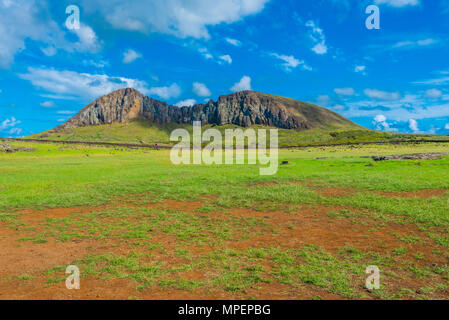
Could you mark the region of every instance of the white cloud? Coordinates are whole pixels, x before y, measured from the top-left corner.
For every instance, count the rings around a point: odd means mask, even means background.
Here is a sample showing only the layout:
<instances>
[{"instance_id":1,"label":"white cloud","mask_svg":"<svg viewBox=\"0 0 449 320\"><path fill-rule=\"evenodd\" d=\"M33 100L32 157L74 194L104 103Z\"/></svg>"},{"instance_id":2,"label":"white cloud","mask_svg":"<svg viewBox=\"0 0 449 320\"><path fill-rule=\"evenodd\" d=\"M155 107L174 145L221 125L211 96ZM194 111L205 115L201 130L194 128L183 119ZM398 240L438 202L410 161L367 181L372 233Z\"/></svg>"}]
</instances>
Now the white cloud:
<instances>
[{"instance_id":1,"label":"white cloud","mask_svg":"<svg viewBox=\"0 0 449 320\"><path fill-rule=\"evenodd\" d=\"M209 90L205 84L196 82L194 83L193 84L193 91L197 96L204 97L208 97L211 95L211 91Z\"/></svg>"},{"instance_id":2,"label":"white cloud","mask_svg":"<svg viewBox=\"0 0 449 320\"><path fill-rule=\"evenodd\" d=\"M385 4L392 7L400 7L411 6L415 6L420 4L420 0L375 0L375 4L380 4L378 5Z\"/></svg>"},{"instance_id":3,"label":"white cloud","mask_svg":"<svg viewBox=\"0 0 449 320\"><path fill-rule=\"evenodd\" d=\"M385 115L378 115L374 117L373 122L372 122L375 127L376 130L384 131L389 132L394 132L399 131L396 129L391 127L391 126L387 121L387 119Z\"/></svg>"},{"instance_id":4,"label":"white cloud","mask_svg":"<svg viewBox=\"0 0 449 320\"><path fill-rule=\"evenodd\" d=\"M321 95L317 97L317 105L325 107L329 106L330 102L330 97L327 95Z\"/></svg>"},{"instance_id":5,"label":"white cloud","mask_svg":"<svg viewBox=\"0 0 449 320\"><path fill-rule=\"evenodd\" d=\"M55 106L55 103L52 101L47 101L40 103L41 106L47 108L51 108Z\"/></svg>"},{"instance_id":6,"label":"white cloud","mask_svg":"<svg viewBox=\"0 0 449 320\"><path fill-rule=\"evenodd\" d=\"M173 35L182 38L190 37L197 38L208 38L210 37L207 27L217 25L223 23L229 24L241 20L247 16L258 13L263 10L265 5L270 0L217 0L213 1L207 0L186 1L182 0L149 0L145 1L137 0L128 0L125 5L122 1L114 0L83 0L83 7L86 13L91 13L100 12L104 18L113 28L118 29L145 33L155 32Z\"/></svg>"},{"instance_id":7,"label":"white cloud","mask_svg":"<svg viewBox=\"0 0 449 320\"><path fill-rule=\"evenodd\" d=\"M313 46L311 50L315 52L316 54L321 55L326 54L328 50L328 48L325 41L325 36L323 30L317 26L317 25L314 21L310 20L306 22L305 26L309 28L310 28L310 32L309 37L311 38L315 45Z\"/></svg>"},{"instance_id":8,"label":"white cloud","mask_svg":"<svg viewBox=\"0 0 449 320\"><path fill-rule=\"evenodd\" d=\"M15 117L10 117L12 118L6 119L0 123L0 131L3 131L7 129L12 128L21 123L22 122L18 120L17 121Z\"/></svg>"},{"instance_id":9,"label":"white cloud","mask_svg":"<svg viewBox=\"0 0 449 320\"><path fill-rule=\"evenodd\" d=\"M430 79L428 80L412 82L415 84L430 85L442 85L447 83L448 81L449 83L449 77L440 77L438 78Z\"/></svg>"},{"instance_id":10,"label":"white cloud","mask_svg":"<svg viewBox=\"0 0 449 320\"><path fill-rule=\"evenodd\" d=\"M181 101L175 104L175 106L179 107L183 107L187 106L188 107L192 106L196 104L196 100L194 99L188 99Z\"/></svg>"},{"instance_id":11,"label":"white cloud","mask_svg":"<svg viewBox=\"0 0 449 320\"><path fill-rule=\"evenodd\" d=\"M369 97L374 99L385 100L396 100L400 99L400 94L397 92L388 92L375 89L368 89L364 90L365 95Z\"/></svg>"},{"instance_id":12,"label":"white cloud","mask_svg":"<svg viewBox=\"0 0 449 320\"><path fill-rule=\"evenodd\" d=\"M12 63L16 53L25 49L25 39L31 39L37 41L49 41L48 32L50 31L52 22L39 19L39 14L42 10L42 6L34 0L19 0L15 1L0 1L0 30L0 68L8 68Z\"/></svg>"},{"instance_id":13,"label":"white cloud","mask_svg":"<svg viewBox=\"0 0 449 320\"><path fill-rule=\"evenodd\" d=\"M388 119L383 115L377 115L374 119L374 121L380 123L380 122L384 122Z\"/></svg>"},{"instance_id":14,"label":"white cloud","mask_svg":"<svg viewBox=\"0 0 449 320\"><path fill-rule=\"evenodd\" d=\"M0 33L0 68L8 68L13 62L16 54L26 49L26 41L31 40L39 42L42 47L42 52L48 56L54 56L58 50L57 48L70 52L90 52L94 53L101 49L101 45L95 33L89 26L82 24L80 29L72 31L65 29L61 29L59 24L49 18L48 11L48 5L45 1L27 0L2 0L0 3ZM73 32L78 40L75 42L66 41L66 35Z\"/></svg>"},{"instance_id":15,"label":"white cloud","mask_svg":"<svg viewBox=\"0 0 449 320\"><path fill-rule=\"evenodd\" d=\"M132 49L129 49L123 53L123 63L128 64L129 64L142 57L142 55L141 54L137 52Z\"/></svg>"},{"instance_id":16,"label":"white cloud","mask_svg":"<svg viewBox=\"0 0 449 320\"><path fill-rule=\"evenodd\" d=\"M225 38L226 42L234 46L239 47L241 46L241 42L238 40L230 38L226 38L226 40Z\"/></svg>"},{"instance_id":17,"label":"white cloud","mask_svg":"<svg viewBox=\"0 0 449 320\"><path fill-rule=\"evenodd\" d=\"M324 42L323 42L316 44L312 49L316 54L321 55L326 54L328 49Z\"/></svg>"},{"instance_id":18,"label":"white cloud","mask_svg":"<svg viewBox=\"0 0 449 320\"><path fill-rule=\"evenodd\" d=\"M337 88L333 90L335 91L334 92L339 95L347 96L351 96L355 94L355 92L353 88Z\"/></svg>"},{"instance_id":19,"label":"white cloud","mask_svg":"<svg viewBox=\"0 0 449 320\"><path fill-rule=\"evenodd\" d=\"M181 93L181 90L179 86L175 83L168 87L154 87L149 89L148 91L148 95L156 95L163 99L169 99L178 97Z\"/></svg>"},{"instance_id":20,"label":"white cloud","mask_svg":"<svg viewBox=\"0 0 449 320\"><path fill-rule=\"evenodd\" d=\"M233 61L230 55L223 55L219 57L220 60L226 63L231 64L232 64L232 60Z\"/></svg>"},{"instance_id":21,"label":"white cloud","mask_svg":"<svg viewBox=\"0 0 449 320\"><path fill-rule=\"evenodd\" d=\"M22 122L18 120L14 117L12 117L8 119L8 118L1 122L0 123L0 132L2 132L12 136L16 136L20 135L23 131L22 129L15 127L21 123Z\"/></svg>"},{"instance_id":22,"label":"white cloud","mask_svg":"<svg viewBox=\"0 0 449 320\"><path fill-rule=\"evenodd\" d=\"M79 37L79 41L74 44L73 45L76 51L83 52L89 52L94 53L98 52L101 48L101 44L92 28L86 25L81 24L80 28L72 31ZM67 44L65 49L71 52L70 48L71 44Z\"/></svg>"},{"instance_id":23,"label":"white cloud","mask_svg":"<svg viewBox=\"0 0 449 320\"><path fill-rule=\"evenodd\" d=\"M409 119L409 128L414 132L418 132L419 130L418 123L417 121L413 119Z\"/></svg>"},{"instance_id":24,"label":"white cloud","mask_svg":"<svg viewBox=\"0 0 449 320\"><path fill-rule=\"evenodd\" d=\"M380 113L380 112L389 119L401 122L407 122L411 119L419 120L421 119L442 118L449 117L449 103L444 103L445 99L429 100L422 94L407 94L397 100L387 100L369 99L358 101L354 101L345 103L346 108L343 115L350 118L370 117L374 117Z\"/></svg>"},{"instance_id":25,"label":"white cloud","mask_svg":"<svg viewBox=\"0 0 449 320\"><path fill-rule=\"evenodd\" d=\"M270 55L284 62L282 65L283 69L287 72L291 72L292 70L293 69L301 65L304 70L312 71L311 70L313 69L311 67L307 66L303 60L299 60L292 56L283 55L275 53L271 53Z\"/></svg>"},{"instance_id":26,"label":"white cloud","mask_svg":"<svg viewBox=\"0 0 449 320\"><path fill-rule=\"evenodd\" d=\"M90 59L92 60L83 60L83 65L88 66L92 66L98 68L103 68L110 65L108 61L104 60L94 60Z\"/></svg>"},{"instance_id":27,"label":"white cloud","mask_svg":"<svg viewBox=\"0 0 449 320\"><path fill-rule=\"evenodd\" d=\"M50 57L56 55L57 53L57 48L55 46L51 45L50 45L47 47L41 48L41 50L45 55Z\"/></svg>"},{"instance_id":28,"label":"white cloud","mask_svg":"<svg viewBox=\"0 0 449 320\"><path fill-rule=\"evenodd\" d=\"M213 59L213 55L211 54L207 48L201 48L197 50L202 54L204 58L209 59Z\"/></svg>"},{"instance_id":29,"label":"white cloud","mask_svg":"<svg viewBox=\"0 0 449 320\"><path fill-rule=\"evenodd\" d=\"M396 43L391 46L392 49L412 49L418 47L425 47L430 46L436 44L440 42L440 40L431 38L425 38L427 39L413 40L415 41L410 40L402 41Z\"/></svg>"},{"instance_id":30,"label":"white cloud","mask_svg":"<svg viewBox=\"0 0 449 320\"><path fill-rule=\"evenodd\" d=\"M366 66L360 65L361 66L357 65L356 65L354 69L354 72L359 73L361 73L365 75Z\"/></svg>"},{"instance_id":31,"label":"white cloud","mask_svg":"<svg viewBox=\"0 0 449 320\"><path fill-rule=\"evenodd\" d=\"M232 64L233 61L230 55L222 55L218 57L215 60L214 56L207 48L201 47L203 48L199 48L198 51L205 59L209 60L213 60L219 64L225 64L223 63Z\"/></svg>"},{"instance_id":32,"label":"white cloud","mask_svg":"<svg viewBox=\"0 0 449 320\"><path fill-rule=\"evenodd\" d=\"M341 105L336 105L332 108L337 111L341 111L345 109L345 107Z\"/></svg>"},{"instance_id":33,"label":"white cloud","mask_svg":"<svg viewBox=\"0 0 449 320\"><path fill-rule=\"evenodd\" d=\"M251 78L248 76L243 76L240 81L236 83L232 86L230 90L233 92L235 92L251 90Z\"/></svg>"},{"instance_id":34,"label":"white cloud","mask_svg":"<svg viewBox=\"0 0 449 320\"><path fill-rule=\"evenodd\" d=\"M448 130L449 130L449 124L448 122L445 126L445 129Z\"/></svg>"},{"instance_id":35,"label":"white cloud","mask_svg":"<svg viewBox=\"0 0 449 320\"><path fill-rule=\"evenodd\" d=\"M438 98L442 97L442 91L437 89L430 89L426 91L426 97L434 99L438 99Z\"/></svg>"},{"instance_id":36,"label":"white cloud","mask_svg":"<svg viewBox=\"0 0 449 320\"><path fill-rule=\"evenodd\" d=\"M9 130L8 133L8 134L16 136L20 135L23 131L21 128L13 128Z\"/></svg>"},{"instance_id":37,"label":"white cloud","mask_svg":"<svg viewBox=\"0 0 449 320\"><path fill-rule=\"evenodd\" d=\"M76 113L77 112L66 110L61 110L57 112L57 114L66 115L71 115Z\"/></svg>"},{"instance_id":38,"label":"white cloud","mask_svg":"<svg viewBox=\"0 0 449 320\"><path fill-rule=\"evenodd\" d=\"M159 92L163 93L163 90L150 91L147 87L147 83L143 81L121 77L115 77L106 75L82 73L67 70L61 71L53 69L39 68L29 67L27 73L18 75L23 79L30 81L36 87L44 90L49 93L56 94L56 96L63 96L65 95L93 99L122 88L132 87L140 91L144 94Z\"/></svg>"}]
</instances>

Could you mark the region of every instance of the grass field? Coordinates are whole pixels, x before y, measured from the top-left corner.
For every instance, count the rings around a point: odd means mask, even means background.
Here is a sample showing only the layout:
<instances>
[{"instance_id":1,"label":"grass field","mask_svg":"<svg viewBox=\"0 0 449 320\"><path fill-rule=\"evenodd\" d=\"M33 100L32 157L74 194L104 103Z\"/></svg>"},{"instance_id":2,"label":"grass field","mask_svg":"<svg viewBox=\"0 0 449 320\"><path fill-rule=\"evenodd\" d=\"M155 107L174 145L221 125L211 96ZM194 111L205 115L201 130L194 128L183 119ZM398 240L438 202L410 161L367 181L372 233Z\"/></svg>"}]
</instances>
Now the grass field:
<instances>
[{"instance_id":1,"label":"grass field","mask_svg":"<svg viewBox=\"0 0 449 320\"><path fill-rule=\"evenodd\" d=\"M72 129L68 129L58 132L52 130L42 133L32 135L27 138L60 141L88 141L103 142L149 144L171 145L175 143L170 141L170 135L173 130L179 128L184 128L192 134L192 125L169 124L164 126L155 125L144 119L140 119L125 123L115 123L107 125L92 126L80 127ZM360 127L360 129L354 129L354 126L350 127L341 125L327 125L322 128L318 127L310 130L295 130L279 129L279 147L342 144L358 142L379 142L405 140L409 141L430 140L449 140L449 136L423 135L395 133L381 132L367 129ZM225 129L234 129L239 127L232 125L214 126L213 128L220 130L224 137ZM207 125L202 128L206 130L213 126Z\"/></svg>"},{"instance_id":2,"label":"grass field","mask_svg":"<svg viewBox=\"0 0 449 320\"><path fill-rule=\"evenodd\" d=\"M173 166L169 160L169 151L75 145L16 143L12 146L34 148L34 152L0 153L0 299L330 299L449 299L449 159L426 161L389 161L375 162L367 156L432 152L449 152L449 144L381 145L291 149L280 150L280 161L290 161L273 176L259 176L259 165ZM381 289L370 292L365 289L366 266L377 265L381 272ZM65 268L70 265L78 265L81 272L81 290L65 289ZM150 138L140 137L148 143Z\"/></svg>"}]
</instances>

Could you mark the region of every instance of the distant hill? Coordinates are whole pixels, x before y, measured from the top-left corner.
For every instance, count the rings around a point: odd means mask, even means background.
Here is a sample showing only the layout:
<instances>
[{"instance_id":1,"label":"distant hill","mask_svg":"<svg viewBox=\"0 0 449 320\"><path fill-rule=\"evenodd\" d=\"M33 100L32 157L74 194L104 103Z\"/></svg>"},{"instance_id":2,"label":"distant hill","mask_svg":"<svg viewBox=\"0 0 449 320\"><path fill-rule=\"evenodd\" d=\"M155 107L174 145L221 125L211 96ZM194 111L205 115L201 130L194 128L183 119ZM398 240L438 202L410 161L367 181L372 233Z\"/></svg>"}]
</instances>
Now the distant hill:
<instances>
[{"instance_id":1,"label":"distant hill","mask_svg":"<svg viewBox=\"0 0 449 320\"><path fill-rule=\"evenodd\" d=\"M181 108L145 96L135 89L128 88L115 91L96 100L85 107L76 115L63 124L51 130L30 136L35 139L73 141L90 141L170 144L170 132L175 129L181 127L191 131L193 121L201 121L205 128L213 126L221 130L234 127L279 127L280 146L291 146L356 142L369 142L406 139L413 140L418 139L417 135L383 133L363 128L339 114L327 109L292 99L253 91L244 91L228 95L220 96L217 102L211 100L207 103Z\"/></svg>"},{"instance_id":2,"label":"distant hill","mask_svg":"<svg viewBox=\"0 0 449 320\"><path fill-rule=\"evenodd\" d=\"M287 129L305 130L315 128L325 128L332 125L337 125L361 128L355 123L330 110L295 100L257 92L251 91L245 91L219 97L217 103L211 100L205 104L200 104L189 107L181 107L171 106L166 103L145 96L135 89L121 89L99 98L85 107L80 112L65 123L55 129L55 131L86 126L128 122L128 121L140 118L146 119L155 124L164 125L172 123L183 124L191 124L195 121L202 121L203 125L211 124L216 125L224 125L231 124L243 127L249 127L255 125L269 126Z\"/></svg>"}]
</instances>

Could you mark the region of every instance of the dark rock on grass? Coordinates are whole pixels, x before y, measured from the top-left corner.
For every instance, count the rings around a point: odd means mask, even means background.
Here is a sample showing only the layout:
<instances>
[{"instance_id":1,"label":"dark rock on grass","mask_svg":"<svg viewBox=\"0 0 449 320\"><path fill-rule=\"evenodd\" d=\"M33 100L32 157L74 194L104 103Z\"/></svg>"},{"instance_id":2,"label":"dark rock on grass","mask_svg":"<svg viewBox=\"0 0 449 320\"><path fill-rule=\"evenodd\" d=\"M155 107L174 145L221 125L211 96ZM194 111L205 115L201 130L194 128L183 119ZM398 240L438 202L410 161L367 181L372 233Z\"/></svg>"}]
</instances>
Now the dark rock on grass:
<instances>
[{"instance_id":1,"label":"dark rock on grass","mask_svg":"<svg viewBox=\"0 0 449 320\"><path fill-rule=\"evenodd\" d=\"M373 156L372 159L377 162L377 161L398 160L441 160L443 156L449 156L449 153L421 153L417 154L396 155L384 156Z\"/></svg>"},{"instance_id":2,"label":"dark rock on grass","mask_svg":"<svg viewBox=\"0 0 449 320\"><path fill-rule=\"evenodd\" d=\"M377 162L380 161L390 160L391 159L387 159L389 158L385 156L373 156L372 159Z\"/></svg>"},{"instance_id":3,"label":"dark rock on grass","mask_svg":"<svg viewBox=\"0 0 449 320\"><path fill-rule=\"evenodd\" d=\"M289 161L282 161L282 163L280 164L284 165L288 165L289 163Z\"/></svg>"},{"instance_id":4,"label":"dark rock on grass","mask_svg":"<svg viewBox=\"0 0 449 320\"><path fill-rule=\"evenodd\" d=\"M13 148L8 144L0 144L0 152L13 153L20 151L25 152L31 152L37 150L33 148L23 148L25 147L17 148Z\"/></svg>"}]
</instances>

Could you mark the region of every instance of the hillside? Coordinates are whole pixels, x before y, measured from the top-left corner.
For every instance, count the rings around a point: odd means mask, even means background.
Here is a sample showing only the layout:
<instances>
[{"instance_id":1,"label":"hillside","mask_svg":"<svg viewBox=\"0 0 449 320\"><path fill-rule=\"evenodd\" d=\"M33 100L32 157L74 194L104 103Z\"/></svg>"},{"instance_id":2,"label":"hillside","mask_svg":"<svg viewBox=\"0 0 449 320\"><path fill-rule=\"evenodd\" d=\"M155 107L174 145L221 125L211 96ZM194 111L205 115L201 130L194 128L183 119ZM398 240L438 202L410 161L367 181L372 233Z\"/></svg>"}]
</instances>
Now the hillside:
<instances>
[{"instance_id":1,"label":"hillside","mask_svg":"<svg viewBox=\"0 0 449 320\"><path fill-rule=\"evenodd\" d=\"M127 88L115 91L96 100L85 107L76 115L60 126L55 129L55 131L86 126L128 122L135 119L146 119L155 124L164 125L173 123L180 124L191 124L195 121L201 121L203 125L224 125L231 124L243 127L249 127L255 125L269 126L287 129L305 130L315 128L326 128L333 125L359 128L356 124L334 112L330 110L291 99L266 94L252 91L245 91L222 96L215 102L211 100L206 104L199 104L189 107L181 107L171 106L166 103L145 96L136 90Z\"/></svg>"},{"instance_id":2,"label":"hillside","mask_svg":"<svg viewBox=\"0 0 449 320\"><path fill-rule=\"evenodd\" d=\"M292 99L251 91L246 91L218 97L217 103L211 100L206 104L202 104L180 108L145 96L133 89L122 89L99 98L82 109L79 113L57 128L28 137L35 139L70 141L83 141L170 144L170 132L179 127L192 131L192 121L202 121L205 130L212 126L223 131L228 128L241 127L279 127L279 146L291 146L344 143L353 142L370 142L394 140L411 140L431 138L430 136L384 133L366 129L330 110Z\"/></svg>"}]
</instances>

